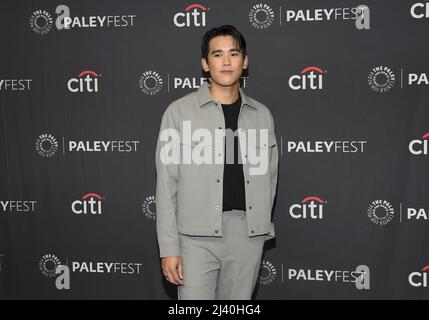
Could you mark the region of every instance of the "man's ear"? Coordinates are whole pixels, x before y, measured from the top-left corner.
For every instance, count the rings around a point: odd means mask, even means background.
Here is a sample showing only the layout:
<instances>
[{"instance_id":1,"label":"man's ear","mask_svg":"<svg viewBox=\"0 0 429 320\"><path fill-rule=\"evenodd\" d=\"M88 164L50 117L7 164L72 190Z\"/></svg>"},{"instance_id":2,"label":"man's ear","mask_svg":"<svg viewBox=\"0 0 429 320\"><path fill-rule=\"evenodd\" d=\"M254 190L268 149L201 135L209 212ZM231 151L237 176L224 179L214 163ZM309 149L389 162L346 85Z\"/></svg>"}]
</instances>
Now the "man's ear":
<instances>
[{"instance_id":1,"label":"man's ear","mask_svg":"<svg viewBox=\"0 0 429 320\"><path fill-rule=\"evenodd\" d=\"M248 67L248 58L247 53L244 59L243 65L243 69L247 69Z\"/></svg>"},{"instance_id":2,"label":"man's ear","mask_svg":"<svg viewBox=\"0 0 429 320\"><path fill-rule=\"evenodd\" d=\"M201 64L202 68L205 72L209 72L209 67L207 62L205 58L202 58L201 60Z\"/></svg>"}]
</instances>

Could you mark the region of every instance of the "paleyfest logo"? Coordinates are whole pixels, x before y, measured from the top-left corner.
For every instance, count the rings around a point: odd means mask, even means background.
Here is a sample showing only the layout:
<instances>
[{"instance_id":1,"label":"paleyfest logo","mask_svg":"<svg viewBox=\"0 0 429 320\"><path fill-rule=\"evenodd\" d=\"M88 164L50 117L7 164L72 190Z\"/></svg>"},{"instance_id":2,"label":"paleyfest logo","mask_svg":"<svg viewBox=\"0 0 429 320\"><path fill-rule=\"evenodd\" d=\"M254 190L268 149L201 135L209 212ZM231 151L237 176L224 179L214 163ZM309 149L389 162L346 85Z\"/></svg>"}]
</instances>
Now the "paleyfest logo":
<instances>
[{"instance_id":1,"label":"paleyfest logo","mask_svg":"<svg viewBox=\"0 0 429 320\"><path fill-rule=\"evenodd\" d=\"M358 265L355 270L327 270L319 269L315 270L311 269L303 269L289 268L287 274L288 280L301 281L313 281L343 283L354 283L357 289L360 290L364 289L369 291L370 287L370 268L366 265Z\"/></svg>"},{"instance_id":2,"label":"paleyfest logo","mask_svg":"<svg viewBox=\"0 0 429 320\"><path fill-rule=\"evenodd\" d=\"M38 261L39 269L42 275L48 278L56 278L55 284L58 289L70 289L70 273L101 274L117 275L118 274L130 276L138 276L142 274L142 263L130 262L116 262L108 261L110 262L100 261L96 262L88 261L70 261L70 263L66 257L67 264L63 265L58 257L53 254L46 254ZM72 267L68 267L69 264Z\"/></svg>"},{"instance_id":3,"label":"paleyfest logo","mask_svg":"<svg viewBox=\"0 0 429 320\"><path fill-rule=\"evenodd\" d=\"M69 140L62 136L62 148L63 154L70 152L78 153L82 152L99 153L97 152L106 153L114 152L117 153L130 153L138 151L138 144L142 141L138 140L73 140ZM35 142L35 149L39 155L45 158L51 158L56 154L59 148L59 144L56 138L52 134L44 133L37 138Z\"/></svg>"},{"instance_id":4,"label":"paleyfest logo","mask_svg":"<svg viewBox=\"0 0 429 320\"><path fill-rule=\"evenodd\" d=\"M136 15L132 14L112 15L105 15L101 16L97 15L91 16L78 16L72 17L70 13L70 8L66 5L58 5L55 9L56 18L55 23L56 30L68 30L78 28L113 28L115 27L120 28L133 27ZM52 29L54 22L51 14L47 11L42 9L38 9L31 14L29 21L30 28L36 33L40 35L45 35Z\"/></svg>"}]
</instances>

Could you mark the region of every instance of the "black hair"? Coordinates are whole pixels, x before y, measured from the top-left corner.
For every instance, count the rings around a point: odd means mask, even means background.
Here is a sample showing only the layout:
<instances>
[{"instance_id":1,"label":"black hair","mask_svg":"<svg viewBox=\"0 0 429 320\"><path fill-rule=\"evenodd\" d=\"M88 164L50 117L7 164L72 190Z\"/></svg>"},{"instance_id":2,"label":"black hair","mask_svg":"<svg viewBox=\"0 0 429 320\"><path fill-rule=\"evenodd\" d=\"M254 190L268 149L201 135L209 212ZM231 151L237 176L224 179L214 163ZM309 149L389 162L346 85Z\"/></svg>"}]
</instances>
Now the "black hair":
<instances>
[{"instance_id":1,"label":"black hair","mask_svg":"<svg viewBox=\"0 0 429 320\"><path fill-rule=\"evenodd\" d=\"M212 38L219 36L232 36L235 44L238 44L238 48L242 51L243 57L246 57L247 53L246 48L246 42L243 36L234 26L230 25L222 25L211 29L206 32L202 39L201 48L201 57L206 59L208 62L209 47L209 43Z\"/></svg>"}]
</instances>

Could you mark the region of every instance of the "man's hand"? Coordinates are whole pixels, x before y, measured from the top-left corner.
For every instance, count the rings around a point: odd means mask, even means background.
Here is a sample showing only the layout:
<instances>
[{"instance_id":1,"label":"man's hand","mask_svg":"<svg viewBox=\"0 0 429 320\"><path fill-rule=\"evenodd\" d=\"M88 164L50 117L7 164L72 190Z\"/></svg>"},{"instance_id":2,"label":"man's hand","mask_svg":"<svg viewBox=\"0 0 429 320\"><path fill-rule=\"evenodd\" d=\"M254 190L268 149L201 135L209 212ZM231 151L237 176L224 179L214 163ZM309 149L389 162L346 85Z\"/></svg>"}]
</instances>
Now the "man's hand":
<instances>
[{"instance_id":1,"label":"man's hand","mask_svg":"<svg viewBox=\"0 0 429 320\"><path fill-rule=\"evenodd\" d=\"M162 258L161 264L163 273L166 278L166 280L173 284L178 285L183 285L183 269L182 260L181 256L172 256L170 257L166 257Z\"/></svg>"}]
</instances>

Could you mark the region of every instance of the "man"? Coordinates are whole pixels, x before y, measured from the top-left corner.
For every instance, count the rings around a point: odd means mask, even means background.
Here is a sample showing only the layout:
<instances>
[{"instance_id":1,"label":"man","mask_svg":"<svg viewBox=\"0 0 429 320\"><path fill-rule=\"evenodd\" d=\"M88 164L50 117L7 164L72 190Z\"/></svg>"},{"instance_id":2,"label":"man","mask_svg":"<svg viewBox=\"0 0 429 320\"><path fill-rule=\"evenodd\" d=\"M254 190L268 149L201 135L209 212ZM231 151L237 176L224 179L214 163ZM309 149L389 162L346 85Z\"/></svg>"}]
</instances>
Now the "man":
<instances>
[{"instance_id":1,"label":"man","mask_svg":"<svg viewBox=\"0 0 429 320\"><path fill-rule=\"evenodd\" d=\"M210 75L210 84L206 82L197 90L171 103L163 114L156 152L157 184L156 192L157 232L163 274L170 283L178 286L178 299L250 299L256 283L262 255L264 241L275 237L271 214L277 183L278 151L271 112L261 103L247 96L240 87L239 80L248 63L245 40L239 31L229 24L209 30L204 36L201 47L202 55L201 62L203 70Z\"/></svg>"}]
</instances>

